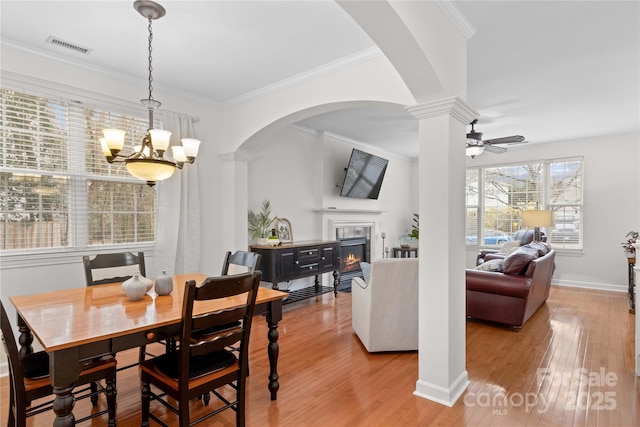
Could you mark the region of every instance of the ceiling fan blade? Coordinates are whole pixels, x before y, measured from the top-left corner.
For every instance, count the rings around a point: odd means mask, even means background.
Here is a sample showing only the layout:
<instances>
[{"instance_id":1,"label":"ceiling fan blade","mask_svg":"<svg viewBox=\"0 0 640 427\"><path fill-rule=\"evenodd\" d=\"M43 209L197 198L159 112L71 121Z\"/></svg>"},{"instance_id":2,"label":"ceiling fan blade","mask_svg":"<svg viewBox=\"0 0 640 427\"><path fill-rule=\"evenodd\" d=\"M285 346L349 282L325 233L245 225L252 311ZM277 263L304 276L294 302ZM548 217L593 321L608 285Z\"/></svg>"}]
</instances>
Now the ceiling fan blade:
<instances>
[{"instance_id":1,"label":"ceiling fan blade","mask_svg":"<svg viewBox=\"0 0 640 427\"><path fill-rule=\"evenodd\" d=\"M524 137L520 135L515 135L511 136L481 141L486 145L508 144L517 143L521 143L526 142Z\"/></svg>"},{"instance_id":2,"label":"ceiling fan blade","mask_svg":"<svg viewBox=\"0 0 640 427\"><path fill-rule=\"evenodd\" d=\"M507 151L507 149L506 148L493 145L490 145L484 144L484 150L495 154L501 154Z\"/></svg>"}]
</instances>

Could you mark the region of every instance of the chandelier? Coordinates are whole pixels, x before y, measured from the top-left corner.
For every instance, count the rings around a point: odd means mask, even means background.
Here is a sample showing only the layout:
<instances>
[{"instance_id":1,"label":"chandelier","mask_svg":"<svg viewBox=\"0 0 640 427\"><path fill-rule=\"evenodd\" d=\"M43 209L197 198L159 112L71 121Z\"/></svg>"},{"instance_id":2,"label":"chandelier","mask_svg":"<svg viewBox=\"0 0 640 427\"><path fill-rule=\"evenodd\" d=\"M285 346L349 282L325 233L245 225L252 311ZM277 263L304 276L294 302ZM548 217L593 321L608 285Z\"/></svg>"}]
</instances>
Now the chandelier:
<instances>
[{"instance_id":1,"label":"chandelier","mask_svg":"<svg viewBox=\"0 0 640 427\"><path fill-rule=\"evenodd\" d=\"M103 129L104 138L100 138L101 149L109 163L124 162L129 173L135 177L145 181L149 186L153 186L156 182L171 178L176 168L182 169L184 163L194 163L200 144L200 140L189 138L183 138L180 146L171 146L173 158L164 156L169 148L171 132L154 128L153 114L162 104L158 101L153 99L152 92L152 41L153 37L152 26L152 20L162 18L166 13L165 9L156 2L145 0L136 0L133 7L144 17L148 19L148 83L149 97L140 101L147 109L149 116L149 126L141 144L134 147L134 152L128 155L121 154L125 139L125 131L117 129Z\"/></svg>"}]
</instances>

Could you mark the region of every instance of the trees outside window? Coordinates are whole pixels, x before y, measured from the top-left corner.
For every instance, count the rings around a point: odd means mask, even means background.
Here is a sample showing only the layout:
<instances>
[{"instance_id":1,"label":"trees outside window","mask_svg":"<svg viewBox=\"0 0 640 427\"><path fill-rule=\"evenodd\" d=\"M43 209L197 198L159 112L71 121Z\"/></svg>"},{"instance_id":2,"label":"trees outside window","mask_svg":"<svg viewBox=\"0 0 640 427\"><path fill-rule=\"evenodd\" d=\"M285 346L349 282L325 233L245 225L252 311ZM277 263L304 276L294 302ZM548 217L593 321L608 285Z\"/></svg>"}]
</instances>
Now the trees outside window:
<instances>
[{"instance_id":1,"label":"trees outside window","mask_svg":"<svg viewBox=\"0 0 640 427\"><path fill-rule=\"evenodd\" d=\"M583 198L582 178L583 174L583 159L560 159L522 164L473 168L467 169L466 180L466 226L467 244L499 245L499 239L492 236L503 235L511 236L522 227L522 210L531 209L548 209L554 211L554 227L541 229L547 237L547 241L555 247L565 249L582 249L582 230L581 226Z\"/></svg>"},{"instance_id":2,"label":"trees outside window","mask_svg":"<svg viewBox=\"0 0 640 427\"><path fill-rule=\"evenodd\" d=\"M0 251L20 250L25 253L54 248L84 248L94 245L112 245L151 242L155 241L155 190L129 175L122 163L110 164L105 161L98 142L102 129L112 127L126 129L128 138L124 150L132 151L134 142L141 140L146 130L146 120L86 106L77 102L0 89Z\"/></svg>"}]
</instances>

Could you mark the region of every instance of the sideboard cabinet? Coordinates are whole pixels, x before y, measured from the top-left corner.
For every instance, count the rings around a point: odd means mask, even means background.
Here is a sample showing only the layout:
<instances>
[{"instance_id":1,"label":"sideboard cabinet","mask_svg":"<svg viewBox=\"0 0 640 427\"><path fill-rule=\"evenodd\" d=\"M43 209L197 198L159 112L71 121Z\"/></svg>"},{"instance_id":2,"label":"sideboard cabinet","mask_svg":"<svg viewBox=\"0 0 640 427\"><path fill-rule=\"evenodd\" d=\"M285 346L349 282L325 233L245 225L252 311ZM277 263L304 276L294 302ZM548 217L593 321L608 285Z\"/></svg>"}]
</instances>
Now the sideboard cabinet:
<instances>
[{"instance_id":1,"label":"sideboard cabinet","mask_svg":"<svg viewBox=\"0 0 640 427\"><path fill-rule=\"evenodd\" d=\"M260 269L262 273L262 281L268 282L272 284L273 289L279 289L278 283L307 277L315 276L315 282L313 286L290 292L289 298L285 299L285 304L333 291L336 297L339 280L340 248L338 241L302 241L304 242L284 243L278 246L251 246L252 251L261 254L262 258ZM333 288L320 286L319 275L333 272Z\"/></svg>"}]
</instances>

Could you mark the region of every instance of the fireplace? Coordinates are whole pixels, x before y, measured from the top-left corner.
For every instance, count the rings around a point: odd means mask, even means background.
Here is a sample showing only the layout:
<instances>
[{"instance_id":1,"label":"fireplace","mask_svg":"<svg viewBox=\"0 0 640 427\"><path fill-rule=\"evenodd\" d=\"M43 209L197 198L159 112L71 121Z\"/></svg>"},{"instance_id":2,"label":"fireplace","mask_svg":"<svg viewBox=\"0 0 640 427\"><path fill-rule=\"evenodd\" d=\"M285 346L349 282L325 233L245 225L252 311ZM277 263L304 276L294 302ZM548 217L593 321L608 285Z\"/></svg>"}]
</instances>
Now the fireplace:
<instances>
[{"instance_id":1,"label":"fireplace","mask_svg":"<svg viewBox=\"0 0 640 427\"><path fill-rule=\"evenodd\" d=\"M351 284L351 279L355 277L362 277L362 272L360 266L360 262L371 262L371 226L341 226L336 228L336 240L340 241L340 266L339 270L340 276L340 281L338 289L346 291L350 290Z\"/></svg>"}]
</instances>

